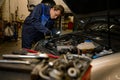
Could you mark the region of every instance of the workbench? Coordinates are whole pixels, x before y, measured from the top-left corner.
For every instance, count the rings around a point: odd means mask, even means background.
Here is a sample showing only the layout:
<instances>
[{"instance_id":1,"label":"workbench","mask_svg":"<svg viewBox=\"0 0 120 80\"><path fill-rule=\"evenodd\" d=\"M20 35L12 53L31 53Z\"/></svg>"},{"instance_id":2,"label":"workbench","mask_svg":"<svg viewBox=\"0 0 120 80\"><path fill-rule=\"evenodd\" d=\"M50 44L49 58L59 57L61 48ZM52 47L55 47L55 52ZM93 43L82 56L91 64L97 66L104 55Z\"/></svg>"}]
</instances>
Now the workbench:
<instances>
[{"instance_id":1,"label":"workbench","mask_svg":"<svg viewBox=\"0 0 120 80\"><path fill-rule=\"evenodd\" d=\"M30 63L32 64L26 64L12 63L0 63L0 80L37 80L37 77L38 75L31 74L31 73L36 66L38 66L43 59L28 59L26 60L32 62ZM84 72L83 71L81 78L80 76L80 80L90 80L91 68L93 67L90 65L89 64ZM27 59L23 59L25 60Z\"/></svg>"}]
</instances>

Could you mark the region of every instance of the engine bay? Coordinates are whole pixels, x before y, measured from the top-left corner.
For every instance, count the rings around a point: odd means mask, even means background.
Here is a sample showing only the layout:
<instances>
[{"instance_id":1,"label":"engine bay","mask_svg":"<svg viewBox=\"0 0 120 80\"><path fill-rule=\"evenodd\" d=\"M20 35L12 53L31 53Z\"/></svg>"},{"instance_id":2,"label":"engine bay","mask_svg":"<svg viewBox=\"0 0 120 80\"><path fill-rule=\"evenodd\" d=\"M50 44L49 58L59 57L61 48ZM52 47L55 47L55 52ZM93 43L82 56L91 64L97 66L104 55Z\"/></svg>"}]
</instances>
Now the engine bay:
<instances>
[{"instance_id":1,"label":"engine bay","mask_svg":"<svg viewBox=\"0 0 120 80\"><path fill-rule=\"evenodd\" d=\"M98 55L100 56L112 53L112 50L107 48L107 46L103 45L105 46L98 44L100 43L97 43L97 41L100 42L99 41L94 39L95 38L90 38L90 36L86 36L86 35L80 32L75 33L77 32L73 33L62 35L58 37L44 40L42 40L37 43L36 43L35 47L34 47L36 51L44 52L47 53L51 53L55 55L67 54L68 53L75 54L79 54L81 52L82 54L82 51L86 50L85 55L91 58L94 58L92 57ZM87 40L91 41L91 43L95 46L93 50L93 48L88 49L88 45L90 44L82 45L85 44L85 40ZM82 49L84 46L84 50L80 49L79 50L77 46L80 45L81 45Z\"/></svg>"}]
</instances>

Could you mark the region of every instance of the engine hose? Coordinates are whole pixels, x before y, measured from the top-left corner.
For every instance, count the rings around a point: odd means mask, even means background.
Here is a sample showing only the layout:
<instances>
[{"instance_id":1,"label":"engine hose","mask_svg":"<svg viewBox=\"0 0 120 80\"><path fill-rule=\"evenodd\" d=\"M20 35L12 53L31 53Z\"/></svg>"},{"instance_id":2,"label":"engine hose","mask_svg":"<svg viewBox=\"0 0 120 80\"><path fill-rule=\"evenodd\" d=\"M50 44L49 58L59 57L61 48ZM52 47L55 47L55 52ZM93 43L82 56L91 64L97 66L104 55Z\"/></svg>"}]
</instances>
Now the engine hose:
<instances>
[{"instance_id":1,"label":"engine hose","mask_svg":"<svg viewBox=\"0 0 120 80\"><path fill-rule=\"evenodd\" d=\"M39 72L39 76L44 79L49 80L50 80L50 77L47 76L43 74L43 71L45 71L45 69L49 66L47 65L42 68L41 69Z\"/></svg>"}]
</instances>

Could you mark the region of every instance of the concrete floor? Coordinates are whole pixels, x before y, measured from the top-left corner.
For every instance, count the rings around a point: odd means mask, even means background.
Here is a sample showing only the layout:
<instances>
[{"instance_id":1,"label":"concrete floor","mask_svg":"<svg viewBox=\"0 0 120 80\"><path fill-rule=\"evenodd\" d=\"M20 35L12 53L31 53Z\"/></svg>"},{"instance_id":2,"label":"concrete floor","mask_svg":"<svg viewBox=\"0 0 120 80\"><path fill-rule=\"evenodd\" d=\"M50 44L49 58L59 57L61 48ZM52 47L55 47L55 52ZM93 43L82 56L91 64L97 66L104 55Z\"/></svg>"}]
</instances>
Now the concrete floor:
<instances>
[{"instance_id":1,"label":"concrete floor","mask_svg":"<svg viewBox=\"0 0 120 80\"><path fill-rule=\"evenodd\" d=\"M10 69L5 69L7 68L3 69L5 68L1 69L0 70L0 80L30 80L31 78L30 72L26 71L25 73L22 69L20 70L16 69L18 70L12 69L14 67L11 68L11 66L13 66L9 64L5 66L9 66L10 68ZM0 59L3 59L2 55L4 54L8 54L14 52L12 51L17 51L21 49L21 38L19 38L18 41L13 41L15 40L10 41L6 41L0 40ZM23 67L24 69L24 66L16 65L16 67L14 65L15 68L20 67ZM0 64L0 66L3 66L3 64Z\"/></svg>"},{"instance_id":2,"label":"concrete floor","mask_svg":"<svg viewBox=\"0 0 120 80\"><path fill-rule=\"evenodd\" d=\"M91 76L91 80L120 80L120 53L115 53L117 54L113 54L106 56L96 59L93 60L91 64L92 66ZM20 37L18 41L13 41L7 42L9 41L4 41L0 42L0 56L2 59L2 54L7 54L12 52L16 50L20 50L21 48L21 39Z\"/></svg>"},{"instance_id":3,"label":"concrete floor","mask_svg":"<svg viewBox=\"0 0 120 80\"><path fill-rule=\"evenodd\" d=\"M19 38L18 41L13 41L15 40L11 41L5 41L1 40L0 43L0 58L2 54L6 54L10 53L15 50L20 50L21 48L21 38Z\"/></svg>"}]
</instances>

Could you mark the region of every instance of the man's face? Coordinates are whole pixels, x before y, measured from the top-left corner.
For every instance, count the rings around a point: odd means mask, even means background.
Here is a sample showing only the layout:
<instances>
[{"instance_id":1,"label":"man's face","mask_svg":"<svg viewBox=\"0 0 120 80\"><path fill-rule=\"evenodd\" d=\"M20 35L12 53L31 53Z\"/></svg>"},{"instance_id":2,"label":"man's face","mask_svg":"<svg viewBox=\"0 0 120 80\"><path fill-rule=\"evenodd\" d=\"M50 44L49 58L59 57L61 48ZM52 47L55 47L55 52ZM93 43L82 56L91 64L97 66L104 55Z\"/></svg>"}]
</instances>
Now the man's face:
<instances>
[{"instance_id":1,"label":"man's face","mask_svg":"<svg viewBox=\"0 0 120 80\"><path fill-rule=\"evenodd\" d=\"M59 17L61 14L60 10L54 10L54 8L51 8L50 11L50 15L51 19L55 19Z\"/></svg>"}]
</instances>

